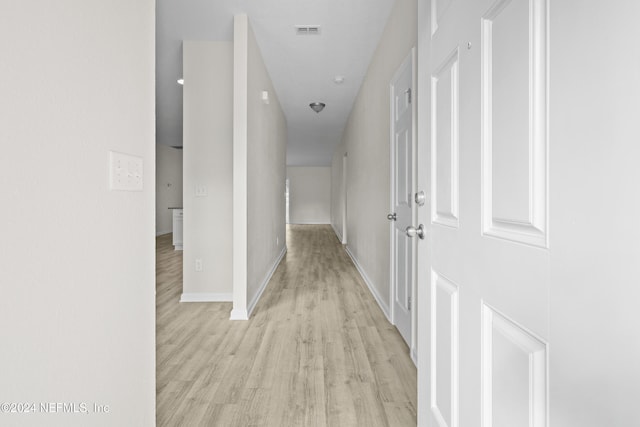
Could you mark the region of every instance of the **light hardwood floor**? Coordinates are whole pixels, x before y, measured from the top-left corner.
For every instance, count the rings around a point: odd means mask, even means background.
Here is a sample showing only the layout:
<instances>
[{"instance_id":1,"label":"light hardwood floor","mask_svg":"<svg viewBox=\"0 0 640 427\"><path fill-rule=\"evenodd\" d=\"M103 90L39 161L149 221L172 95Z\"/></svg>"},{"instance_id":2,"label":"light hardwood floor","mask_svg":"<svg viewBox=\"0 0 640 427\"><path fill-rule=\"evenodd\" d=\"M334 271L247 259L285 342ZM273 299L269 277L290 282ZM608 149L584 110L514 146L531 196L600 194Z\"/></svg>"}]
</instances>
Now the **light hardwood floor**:
<instances>
[{"instance_id":1,"label":"light hardwood floor","mask_svg":"<svg viewBox=\"0 0 640 427\"><path fill-rule=\"evenodd\" d=\"M288 252L275 273L249 321L229 321L231 303L178 303L182 287L182 254L172 250L170 234L157 239L157 426L394 426L416 426L416 370L409 356L408 348L395 328L389 324L336 237L330 226L289 226L287 232Z\"/></svg>"}]
</instances>

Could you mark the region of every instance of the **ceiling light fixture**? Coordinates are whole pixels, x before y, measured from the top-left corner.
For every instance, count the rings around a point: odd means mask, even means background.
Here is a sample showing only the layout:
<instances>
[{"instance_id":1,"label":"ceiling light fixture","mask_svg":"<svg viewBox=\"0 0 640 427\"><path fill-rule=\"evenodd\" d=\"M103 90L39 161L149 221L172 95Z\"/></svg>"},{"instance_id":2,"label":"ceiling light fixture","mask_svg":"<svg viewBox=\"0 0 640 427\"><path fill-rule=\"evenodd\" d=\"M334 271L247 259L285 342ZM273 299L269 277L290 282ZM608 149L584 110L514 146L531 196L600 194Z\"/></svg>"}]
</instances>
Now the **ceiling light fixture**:
<instances>
[{"instance_id":1,"label":"ceiling light fixture","mask_svg":"<svg viewBox=\"0 0 640 427\"><path fill-rule=\"evenodd\" d=\"M177 80L177 83L181 85L185 84L184 83L184 80L185 79L181 78Z\"/></svg>"},{"instance_id":2,"label":"ceiling light fixture","mask_svg":"<svg viewBox=\"0 0 640 427\"><path fill-rule=\"evenodd\" d=\"M342 84L344 82L345 78L344 76L338 75L334 77L334 83L338 84Z\"/></svg>"},{"instance_id":3,"label":"ceiling light fixture","mask_svg":"<svg viewBox=\"0 0 640 427\"><path fill-rule=\"evenodd\" d=\"M319 102L312 102L314 103L310 103L309 105L313 111L314 111L317 113L321 112L325 107L325 103Z\"/></svg>"}]
</instances>

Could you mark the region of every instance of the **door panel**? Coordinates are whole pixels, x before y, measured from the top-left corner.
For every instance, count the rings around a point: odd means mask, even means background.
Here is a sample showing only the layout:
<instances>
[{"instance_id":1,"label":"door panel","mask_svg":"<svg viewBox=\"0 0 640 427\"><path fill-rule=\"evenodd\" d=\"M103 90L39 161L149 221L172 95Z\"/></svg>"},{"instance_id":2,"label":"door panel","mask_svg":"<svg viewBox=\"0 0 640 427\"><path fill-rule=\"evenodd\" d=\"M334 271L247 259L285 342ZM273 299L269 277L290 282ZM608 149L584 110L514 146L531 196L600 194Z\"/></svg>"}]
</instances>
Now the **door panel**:
<instances>
[{"instance_id":1,"label":"door panel","mask_svg":"<svg viewBox=\"0 0 640 427\"><path fill-rule=\"evenodd\" d=\"M546 137L547 45L546 0L498 0L482 17L482 143L482 180L483 234L543 247L547 246L546 230L547 170Z\"/></svg>"},{"instance_id":2,"label":"door panel","mask_svg":"<svg viewBox=\"0 0 640 427\"><path fill-rule=\"evenodd\" d=\"M458 349L459 331L458 298L458 286L444 277L434 272L432 276L431 337L431 358L433 377L432 375L431 403L433 415L440 426L458 426L458 361L459 353Z\"/></svg>"},{"instance_id":3,"label":"door panel","mask_svg":"<svg viewBox=\"0 0 640 427\"><path fill-rule=\"evenodd\" d=\"M525 224L529 223L529 110L528 81L529 77L528 60L528 1L510 1L497 4L499 11L494 11L484 21L486 32L486 38L483 42L483 58L487 63L487 70L483 80L485 96L490 98L487 102L487 113L483 119L483 125L490 127L486 135L491 148L484 153L491 156L491 170L482 172L492 174L491 203L492 215L494 220L519 222Z\"/></svg>"},{"instance_id":4,"label":"door panel","mask_svg":"<svg viewBox=\"0 0 640 427\"><path fill-rule=\"evenodd\" d=\"M436 69L431 80L432 107L431 128L432 166L432 194L433 198L432 209L432 222L458 228L458 199L459 195L458 176L459 158L458 144L459 122L458 89L458 65L459 57L458 48L444 60L443 64Z\"/></svg>"},{"instance_id":5,"label":"door panel","mask_svg":"<svg viewBox=\"0 0 640 427\"><path fill-rule=\"evenodd\" d=\"M432 15L431 25L432 35L438 30L438 24L446 12L452 0L431 0L431 17Z\"/></svg>"},{"instance_id":6,"label":"door panel","mask_svg":"<svg viewBox=\"0 0 640 427\"><path fill-rule=\"evenodd\" d=\"M430 205L431 219L428 229L428 256L419 255L418 262L428 262L430 276L427 281L429 317L430 376L431 388L429 423L434 426L546 426L547 402L546 394L548 314L549 253L547 249L546 176L546 67L546 13L544 0L452 0L436 18L438 26L429 39L430 115L429 149Z\"/></svg>"},{"instance_id":7,"label":"door panel","mask_svg":"<svg viewBox=\"0 0 640 427\"><path fill-rule=\"evenodd\" d=\"M414 210L413 197L415 184L414 179L414 142L412 94L413 84L413 51L399 68L391 83L392 132L391 139L392 143L391 152L392 211L397 216L392 225L391 251L392 255L392 317L394 323L409 346L413 350L411 301L414 284L414 252L415 244L406 234L406 228L414 223Z\"/></svg>"},{"instance_id":8,"label":"door panel","mask_svg":"<svg viewBox=\"0 0 640 427\"><path fill-rule=\"evenodd\" d=\"M399 309L408 312L408 301L407 288L404 284L410 280L409 257L410 259L411 252L408 239L403 230L398 230L396 227L395 231L396 253L395 263L396 269L396 282L394 303L397 304Z\"/></svg>"},{"instance_id":9,"label":"door panel","mask_svg":"<svg viewBox=\"0 0 640 427\"><path fill-rule=\"evenodd\" d=\"M483 406L483 426L545 426L547 415L546 400L547 380L547 350L546 343L488 306L483 304L483 336L482 349L483 361L482 372L483 392L482 396Z\"/></svg>"},{"instance_id":10,"label":"door panel","mask_svg":"<svg viewBox=\"0 0 640 427\"><path fill-rule=\"evenodd\" d=\"M411 182L410 178L411 170L411 144L409 132L404 128L396 132L395 138L396 156L395 155L396 163L395 167L396 175L395 198L395 206L410 209L410 200ZM402 125L400 122L398 125Z\"/></svg>"}]
</instances>

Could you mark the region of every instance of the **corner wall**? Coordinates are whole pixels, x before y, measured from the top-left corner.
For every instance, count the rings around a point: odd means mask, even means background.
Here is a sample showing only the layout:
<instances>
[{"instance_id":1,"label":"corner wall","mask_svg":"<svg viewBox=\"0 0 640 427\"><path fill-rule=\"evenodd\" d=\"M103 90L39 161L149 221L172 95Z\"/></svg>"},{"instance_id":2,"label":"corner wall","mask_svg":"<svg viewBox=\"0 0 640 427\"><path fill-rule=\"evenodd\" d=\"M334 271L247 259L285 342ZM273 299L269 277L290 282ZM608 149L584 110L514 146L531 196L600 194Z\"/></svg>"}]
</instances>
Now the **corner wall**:
<instances>
[{"instance_id":1,"label":"corner wall","mask_svg":"<svg viewBox=\"0 0 640 427\"><path fill-rule=\"evenodd\" d=\"M0 1L0 141L2 145L0 184L2 191L0 262L0 342L0 402L46 402L85 404L89 413L0 413L0 424L15 426L153 426L155 422L155 94L155 1L115 0L105 2L57 1ZM143 191L110 191L109 186L109 151L122 152L143 159ZM93 413L93 403L109 407L109 413Z\"/></svg>"},{"instance_id":2,"label":"corner wall","mask_svg":"<svg viewBox=\"0 0 640 427\"><path fill-rule=\"evenodd\" d=\"M249 315L285 251L285 194L287 123L252 30L249 23L248 52L248 177L248 272L247 295ZM268 91L269 103L265 104L261 99L262 91Z\"/></svg>"},{"instance_id":3,"label":"corner wall","mask_svg":"<svg viewBox=\"0 0 640 427\"><path fill-rule=\"evenodd\" d=\"M232 269L232 195L233 183L232 179L233 47L232 42L194 41L185 41L183 45L183 100L184 216L183 289L181 301L231 301L233 288ZM202 271L196 271L196 260L201 260Z\"/></svg>"},{"instance_id":4,"label":"corner wall","mask_svg":"<svg viewBox=\"0 0 640 427\"><path fill-rule=\"evenodd\" d=\"M287 167L287 177L289 180L289 212L291 224L329 224L331 217L331 175L332 171L331 167Z\"/></svg>"},{"instance_id":5,"label":"corner wall","mask_svg":"<svg viewBox=\"0 0 640 427\"><path fill-rule=\"evenodd\" d=\"M384 310L389 314L390 272L390 240L387 216L390 205L390 162L389 158L390 118L390 82L395 72L416 44L417 36L417 0L397 0L395 4L354 105L344 132L342 144L333 155L332 167L336 170L342 170L342 158L348 151L347 196L348 200L347 217L348 250ZM332 192L332 206L339 206L339 192ZM333 227L339 229L335 209ZM338 188L342 183L332 182L332 188ZM341 174L336 172L333 179L341 179Z\"/></svg>"},{"instance_id":6,"label":"corner wall","mask_svg":"<svg viewBox=\"0 0 640 427\"><path fill-rule=\"evenodd\" d=\"M158 144L156 146L156 235L160 235L171 233L173 228L172 219L172 213L168 208L183 206L183 157L182 150L176 149L166 145Z\"/></svg>"},{"instance_id":7,"label":"corner wall","mask_svg":"<svg viewBox=\"0 0 640 427\"><path fill-rule=\"evenodd\" d=\"M237 15L234 20L234 51L233 184L233 233L233 309L230 318L239 320L248 318L285 252L285 151L287 135L286 121L258 46L246 15ZM268 104L262 100L263 91L268 92Z\"/></svg>"}]
</instances>

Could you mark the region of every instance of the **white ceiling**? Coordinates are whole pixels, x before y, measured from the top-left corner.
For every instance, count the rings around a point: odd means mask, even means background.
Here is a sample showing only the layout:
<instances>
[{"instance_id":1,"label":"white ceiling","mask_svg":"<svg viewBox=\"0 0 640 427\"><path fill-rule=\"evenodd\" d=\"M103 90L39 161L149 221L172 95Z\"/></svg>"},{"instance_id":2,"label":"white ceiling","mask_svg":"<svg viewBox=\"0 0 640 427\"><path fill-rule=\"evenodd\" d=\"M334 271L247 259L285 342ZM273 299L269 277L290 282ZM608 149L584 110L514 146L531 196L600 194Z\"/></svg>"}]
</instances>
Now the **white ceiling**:
<instances>
[{"instance_id":1,"label":"white ceiling","mask_svg":"<svg viewBox=\"0 0 640 427\"><path fill-rule=\"evenodd\" d=\"M182 73L182 40L232 40L234 14L247 13L288 123L287 164L297 166L330 165L333 151L340 142L342 133L361 83L395 0L156 0L157 142L166 145L182 145L182 89L176 82ZM295 25L321 25L321 34L299 36L295 34ZM326 102L326 108L319 114L311 110L308 104L315 101ZM333 82L336 75L344 76L344 83L339 85Z\"/></svg>"}]
</instances>

